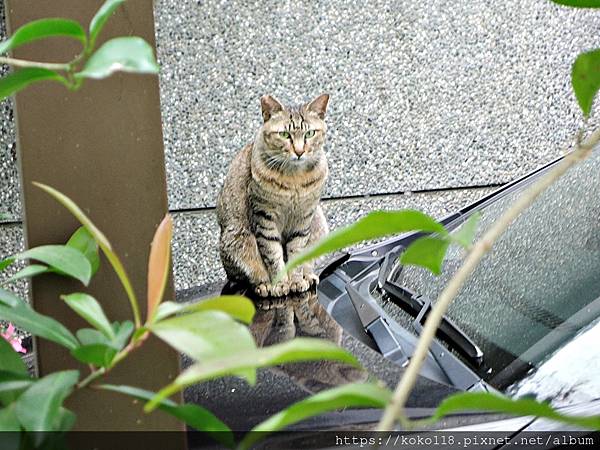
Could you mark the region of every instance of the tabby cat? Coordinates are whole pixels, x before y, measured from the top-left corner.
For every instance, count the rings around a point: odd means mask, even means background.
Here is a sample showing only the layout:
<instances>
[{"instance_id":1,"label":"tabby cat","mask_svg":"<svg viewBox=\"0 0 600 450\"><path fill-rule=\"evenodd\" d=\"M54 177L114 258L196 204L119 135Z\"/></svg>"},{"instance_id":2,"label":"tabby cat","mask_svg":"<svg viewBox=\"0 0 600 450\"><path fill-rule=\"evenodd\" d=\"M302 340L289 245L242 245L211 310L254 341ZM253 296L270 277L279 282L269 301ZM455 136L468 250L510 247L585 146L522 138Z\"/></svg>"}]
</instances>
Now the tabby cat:
<instances>
[{"instance_id":1,"label":"tabby cat","mask_svg":"<svg viewBox=\"0 0 600 450\"><path fill-rule=\"evenodd\" d=\"M263 124L256 134L254 142L243 148L233 159L217 202L217 216L220 229L220 256L229 280L250 283L259 296L282 296L292 292L304 292L319 281L313 270L312 265L306 264L298 268L279 282L274 284L275 276L284 268L285 262L328 232L327 221L318 203L328 174L328 167L323 147L326 133L325 115L329 97L326 93L299 107L286 107L269 94L261 98Z\"/></svg>"}]
</instances>

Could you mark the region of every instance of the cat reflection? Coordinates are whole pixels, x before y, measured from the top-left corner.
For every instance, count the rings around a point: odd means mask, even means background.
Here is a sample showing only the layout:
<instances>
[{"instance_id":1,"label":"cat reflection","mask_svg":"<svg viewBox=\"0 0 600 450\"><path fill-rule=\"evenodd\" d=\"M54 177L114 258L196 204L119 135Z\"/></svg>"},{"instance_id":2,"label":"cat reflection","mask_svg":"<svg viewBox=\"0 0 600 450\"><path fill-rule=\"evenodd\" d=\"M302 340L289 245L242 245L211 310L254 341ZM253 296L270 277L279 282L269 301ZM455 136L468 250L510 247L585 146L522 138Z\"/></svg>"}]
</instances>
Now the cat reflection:
<instances>
[{"instance_id":1,"label":"cat reflection","mask_svg":"<svg viewBox=\"0 0 600 450\"><path fill-rule=\"evenodd\" d=\"M258 346L268 346L284 342L297 337L308 337L326 339L340 345L342 340L342 329L329 315L318 301L316 293L312 290L303 293L291 294L283 298L261 299L255 301L257 311L253 322L250 328ZM312 393L348 383L365 381L369 374L365 371L343 363L332 361L310 361L277 366L274 370L288 376L299 386Z\"/></svg>"}]
</instances>

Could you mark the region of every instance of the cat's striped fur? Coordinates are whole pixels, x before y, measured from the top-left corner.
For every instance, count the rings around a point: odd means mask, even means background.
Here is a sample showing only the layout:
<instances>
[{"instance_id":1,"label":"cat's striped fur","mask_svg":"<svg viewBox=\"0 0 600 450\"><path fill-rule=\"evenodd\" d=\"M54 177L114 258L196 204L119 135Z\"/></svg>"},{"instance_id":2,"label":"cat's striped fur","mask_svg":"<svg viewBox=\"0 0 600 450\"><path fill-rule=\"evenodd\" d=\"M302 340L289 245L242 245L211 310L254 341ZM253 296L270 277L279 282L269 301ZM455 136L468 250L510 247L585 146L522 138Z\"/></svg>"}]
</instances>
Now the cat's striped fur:
<instances>
[{"instance_id":1,"label":"cat's striped fur","mask_svg":"<svg viewBox=\"0 0 600 450\"><path fill-rule=\"evenodd\" d=\"M329 96L323 94L307 104L297 107L286 107L270 96L261 97L261 103L264 123L256 135L254 143L247 145L233 160L217 202L217 215L221 231L220 244L221 259L229 279L250 282L260 296L280 296L292 291L298 292L306 290L318 280L310 265L302 266L278 284L272 284L276 274L283 268L286 261L328 232L327 222L318 203L328 174L327 163L323 147L326 131L324 118Z\"/></svg>"}]
</instances>

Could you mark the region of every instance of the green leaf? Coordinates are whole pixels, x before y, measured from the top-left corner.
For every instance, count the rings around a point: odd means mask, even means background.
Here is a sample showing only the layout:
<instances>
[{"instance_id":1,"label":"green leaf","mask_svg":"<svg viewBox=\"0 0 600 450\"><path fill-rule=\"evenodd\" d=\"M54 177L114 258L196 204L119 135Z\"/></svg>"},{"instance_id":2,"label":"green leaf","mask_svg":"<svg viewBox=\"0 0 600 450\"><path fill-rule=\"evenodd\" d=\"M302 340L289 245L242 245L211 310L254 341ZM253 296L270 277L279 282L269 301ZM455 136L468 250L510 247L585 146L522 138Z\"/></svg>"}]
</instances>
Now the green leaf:
<instances>
[{"instance_id":1,"label":"green leaf","mask_svg":"<svg viewBox=\"0 0 600 450\"><path fill-rule=\"evenodd\" d=\"M172 318L153 324L150 328L153 333L172 347L196 360L205 363L211 359L246 351L253 352L256 347L253 337L248 328L238 323L228 315L220 311L202 311ZM251 368L237 371L236 374L242 376L252 383L255 378L255 370Z\"/></svg>"},{"instance_id":2,"label":"green leaf","mask_svg":"<svg viewBox=\"0 0 600 450\"><path fill-rule=\"evenodd\" d=\"M133 341L137 341L141 339L146 335L150 333L150 330L145 326L141 326L140 328L136 328L133 334L132 339Z\"/></svg>"},{"instance_id":3,"label":"green leaf","mask_svg":"<svg viewBox=\"0 0 600 450\"><path fill-rule=\"evenodd\" d=\"M391 401L392 393L387 389L373 384L365 383L363 384L348 384L318 393L306 399L295 403L254 427L242 440L238 448L243 450L249 449L255 444L266 437L270 432L279 431L290 425L323 413L340 409L361 407L384 408Z\"/></svg>"},{"instance_id":4,"label":"green leaf","mask_svg":"<svg viewBox=\"0 0 600 450\"><path fill-rule=\"evenodd\" d=\"M481 214L478 212L474 212L459 228L459 229L451 234L451 239L466 249L469 249L472 245L475 235L477 231L477 227L481 217Z\"/></svg>"},{"instance_id":5,"label":"green leaf","mask_svg":"<svg viewBox=\"0 0 600 450\"><path fill-rule=\"evenodd\" d=\"M404 265L414 265L423 267L428 269L436 275L440 274L443 261L450 242L447 238L441 238L430 236L423 236L412 242L402 254L399 262Z\"/></svg>"},{"instance_id":6,"label":"green leaf","mask_svg":"<svg viewBox=\"0 0 600 450\"><path fill-rule=\"evenodd\" d=\"M86 63L81 72L75 74L75 78L85 78L100 79L108 77L116 72L124 72L146 74L157 74L160 69L155 59L152 47L140 37L118 37L110 40L103 44L89 59Z\"/></svg>"},{"instance_id":7,"label":"green leaf","mask_svg":"<svg viewBox=\"0 0 600 450\"><path fill-rule=\"evenodd\" d=\"M167 319L152 325L150 331L176 349L197 360L203 360L213 357L231 354L238 350L254 350L256 346L248 328L238 323L228 315L219 311L202 311Z\"/></svg>"},{"instance_id":8,"label":"green leaf","mask_svg":"<svg viewBox=\"0 0 600 450\"><path fill-rule=\"evenodd\" d=\"M234 438L231 429L209 411L196 404L186 404L180 405L168 399L164 399L156 406L160 409L184 422L199 431L205 432L218 442L230 448L234 447ZM124 385L116 385L102 384L99 388L127 395L143 401L148 401L157 394L153 392Z\"/></svg>"},{"instance_id":9,"label":"green leaf","mask_svg":"<svg viewBox=\"0 0 600 450\"><path fill-rule=\"evenodd\" d=\"M62 245L47 245L36 247L16 255L16 259L32 259L40 261L46 264L59 273L77 279L87 286L91 278L91 265L85 256L79 251L73 248Z\"/></svg>"},{"instance_id":10,"label":"green leaf","mask_svg":"<svg viewBox=\"0 0 600 450\"><path fill-rule=\"evenodd\" d=\"M15 401L23 390L29 387L34 382L28 375L13 373L15 372L0 371L0 403L7 405Z\"/></svg>"},{"instance_id":11,"label":"green leaf","mask_svg":"<svg viewBox=\"0 0 600 450\"><path fill-rule=\"evenodd\" d=\"M41 265L31 264L26 267L4 281L4 285L5 284L16 281L23 278L29 278L41 274L49 272L51 270L47 266Z\"/></svg>"},{"instance_id":12,"label":"green leaf","mask_svg":"<svg viewBox=\"0 0 600 450\"><path fill-rule=\"evenodd\" d=\"M0 371L0 393L5 393L11 391L17 390L21 390L30 386L34 382L28 375L18 374L12 372Z\"/></svg>"},{"instance_id":13,"label":"green leaf","mask_svg":"<svg viewBox=\"0 0 600 450\"><path fill-rule=\"evenodd\" d=\"M68 87L69 86L69 82L57 72L46 69L38 68L24 68L17 71L10 73L6 76L0 79L0 100L4 99L23 89L33 83L48 80L59 82Z\"/></svg>"},{"instance_id":14,"label":"green leaf","mask_svg":"<svg viewBox=\"0 0 600 450\"><path fill-rule=\"evenodd\" d=\"M0 373L8 373L15 374L18 376L28 376L28 369L19 355L6 340L0 337ZM10 393L0 393L0 403L5 405L15 400L17 395Z\"/></svg>"},{"instance_id":15,"label":"green leaf","mask_svg":"<svg viewBox=\"0 0 600 450\"><path fill-rule=\"evenodd\" d=\"M69 349L75 348L79 345L76 338L63 325L52 318L40 314L31 309L25 302L21 302L13 307L5 306L0 304L0 320L11 322L23 330L27 331L33 335L41 337L61 345Z\"/></svg>"},{"instance_id":16,"label":"green leaf","mask_svg":"<svg viewBox=\"0 0 600 450\"><path fill-rule=\"evenodd\" d=\"M71 355L79 361L87 364L91 364L98 367L108 367L117 353L117 349L111 346L102 344L92 344L90 345L84 345L71 350Z\"/></svg>"},{"instance_id":17,"label":"green leaf","mask_svg":"<svg viewBox=\"0 0 600 450\"><path fill-rule=\"evenodd\" d=\"M241 370L275 366L281 364L303 361L326 360L333 360L359 366L358 362L354 356L345 350L328 341L312 338L297 338L287 342L263 348L258 348L253 351L246 350L230 355L193 365L180 374L175 381L161 390L144 408L147 413L155 408L159 402L186 387L193 384L237 373Z\"/></svg>"},{"instance_id":18,"label":"green leaf","mask_svg":"<svg viewBox=\"0 0 600 450\"><path fill-rule=\"evenodd\" d=\"M6 340L0 337L0 371L10 372L23 375L27 375L28 373L27 367L19 355Z\"/></svg>"},{"instance_id":19,"label":"green leaf","mask_svg":"<svg viewBox=\"0 0 600 450\"><path fill-rule=\"evenodd\" d=\"M110 345L110 341L104 334L99 331L95 329L89 328L84 328L76 331L76 336L83 346L91 345L96 344Z\"/></svg>"},{"instance_id":20,"label":"green leaf","mask_svg":"<svg viewBox=\"0 0 600 450\"><path fill-rule=\"evenodd\" d=\"M289 271L302 264L318 257L364 241L411 231L435 232L443 236L447 235L445 228L433 218L421 212L413 210L403 210L401 211L374 211L353 224L330 233L315 244L287 263L285 270ZM279 274L279 278L284 274Z\"/></svg>"},{"instance_id":21,"label":"green leaf","mask_svg":"<svg viewBox=\"0 0 600 450\"><path fill-rule=\"evenodd\" d=\"M600 87L600 49L596 49L579 55L575 61L572 68L571 78L573 89L580 107L585 117L590 115L595 95Z\"/></svg>"},{"instance_id":22,"label":"green leaf","mask_svg":"<svg viewBox=\"0 0 600 450\"><path fill-rule=\"evenodd\" d=\"M0 371L0 393L5 393L11 391L17 390L21 390L30 386L34 382L28 375L18 374L12 372Z\"/></svg>"},{"instance_id":23,"label":"green leaf","mask_svg":"<svg viewBox=\"0 0 600 450\"><path fill-rule=\"evenodd\" d=\"M104 26L107 21L116 9L116 8L122 4L126 0L107 0L99 9L94 16L91 21L89 27L89 34L90 36L88 50L93 50L97 38Z\"/></svg>"},{"instance_id":24,"label":"green leaf","mask_svg":"<svg viewBox=\"0 0 600 450\"><path fill-rule=\"evenodd\" d=\"M86 328L81 329L76 332L76 336L83 346L99 345L104 346L108 346L118 351L122 350L125 346L134 328L133 323L129 321L125 321L121 324L114 322L113 325L113 329L115 336L112 340L96 329Z\"/></svg>"},{"instance_id":25,"label":"green leaf","mask_svg":"<svg viewBox=\"0 0 600 450\"><path fill-rule=\"evenodd\" d=\"M16 432L21 431L20 425L14 410L14 404L4 408L0 408L0 443L3 449L10 448L6 441L10 439L13 435L13 433L2 433L5 432ZM20 448L18 445L13 448Z\"/></svg>"},{"instance_id":26,"label":"green leaf","mask_svg":"<svg viewBox=\"0 0 600 450\"><path fill-rule=\"evenodd\" d=\"M58 18L46 18L27 23L15 31L10 38L0 43L0 54L3 54L20 46L34 41L50 37L57 37L61 36L68 37L78 40L85 46L87 39L86 35L79 23L73 20Z\"/></svg>"},{"instance_id":27,"label":"green leaf","mask_svg":"<svg viewBox=\"0 0 600 450\"><path fill-rule=\"evenodd\" d=\"M600 430L600 416L572 416L561 414L547 403L543 403L532 399L515 399L490 393L471 393L467 392L453 395L445 399L439 406L432 417L426 421L429 423L434 423L451 413L469 410L499 412L517 416L532 416L554 420L563 423L594 430Z\"/></svg>"},{"instance_id":28,"label":"green leaf","mask_svg":"<svg viewBox=\"0 0 600 450\"><path fill-rule=\"evenodd\" d=\"M15 262L15 258L11 257L9 258L7 258L1 261L0 262L0 271L4 270L5 269Z\"/></svg>"},{"instance_id":29,"label":"green leaf","mask_svg":"<svg viewBox=\"0 0 600 450\"><path fill-rule=\"evenodd\" d=\"M550 0L560 5L575 7L580 8L600 8L600 0Z\"/></svg>"},{"instance_id":30,"label":"green leaf","mask_svg":"<svg viewBox=\"0 0 600 450\"><path fill-rule=\"evenodd\" d=\"M159 321L174 314L189 313L212 310L223 311L237 320L248 324L251 323L255 313L255 308L252 301L242 296L230 296L228 295L191 302L185 303L163 302L159 307L154 321Z\"/></svg>"},{"instance_id":31,"label":"green leaf","mask_svg":"<svg viewBox=\"0 0 600 450\"><path fill-rule=\"evenodd\" d=\"M9 291L4 289L0 288L0 305L6 305L4 306L14 307L21 304L25 304L25 302L16 296L16 295Z\"/></svg>"},{"instance_id":32,"label":"green leaf","mask_svg":"<svg viewBox=\"0 0 600 450\"><path fill-rule=\"evenodd\" d=\"M100 264L100 260L98 250L98 245L91 233L83 226L78 228L66 244L68 246L77 249L87 258L90 263L92 271L92 277L97 271Z\"/></svg>"},{"instance_id":33,"label":"green leaf","mask_svg":"<svg viewBox=\"0 0 600 450\"><path fill-rule=\"evenodd\" d=\"M120 350L125 347L126 344L134 329L134 324L130 321L125 321L120 324L116 321L113 325L113 329L115 330L115 338L113 341L113 343L119 351Z\"/></svg>"},{"instance_id":34,"label":"green leaf","mask_svg":"<svg viewBox=\"0 0 600 450\"><path fill-rule=\"evenodd\" d=\"M54 431L64 432L68 431L72 428L76 421L76 415L68 409L61 407L58 413L55 421L53 427Z\"/></svg>"},{"instance_id":35,"label":"green leaf","mask_svg":"<svg viewBox=\"0 0 600 450\"><path fill-rule=\"evenodd\" d=\"M100 331L111 340L115 338L115 333L101 306L94 297L84 293L74 293L72 294L60 296L68 305L72 309L94 327Z\"/></svg>"},{"instance_id":36,"label":"green leaf","mask_svg":"<svg viewBox=\"0 0 600 450\"><path fill-rule=\"evenodd\" d=\"M181 311L182 311L185 306L189 306L188 303L181 304L175 302L167 301L161 303L157 309L156 314L152 322L158 322L168 317L175 315Z\"/></svg>"},{"instance_id":37,"label":"green leaf","mask_svg":"<svg viewBox=\"0 0 600 450\"><path fill-rule=\"evenodd\" d=\"M138 303L131 283L121 262L117 255L112 249L111 244L105 236L70 198L53 188L44 184L33 182L33 184L46 192L53 197L67 209L71 212L90 233L94 238L106 256L122 284L130 302L134 316L136 325L141 325L141 322Z\"/></svg>"},{"instance_id":38,"label":"green leaf","mask_svg":"<svg viewBox=\"0 0 600 450\"><path fill-rule=\"evenodd\" d=\"M19 397L16 403L15 411L18 419L25 430L30 431L53 431L56 418L64 400L71 392L73 387L78 380L79 376L79 372L75 370L52 373L37 381Z\"/></svg>"}]
</instances>

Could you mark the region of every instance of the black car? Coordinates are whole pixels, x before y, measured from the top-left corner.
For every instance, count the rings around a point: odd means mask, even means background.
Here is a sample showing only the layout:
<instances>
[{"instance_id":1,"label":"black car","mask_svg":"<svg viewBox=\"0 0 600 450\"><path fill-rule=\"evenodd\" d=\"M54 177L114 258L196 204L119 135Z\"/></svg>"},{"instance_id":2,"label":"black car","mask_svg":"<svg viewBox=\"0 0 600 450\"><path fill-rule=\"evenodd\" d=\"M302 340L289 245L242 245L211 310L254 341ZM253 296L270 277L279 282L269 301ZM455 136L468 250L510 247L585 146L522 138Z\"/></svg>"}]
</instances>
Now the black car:
<instances>
[{"instance_id":1,"label":"black car","mask_svg":"<svg viewBox=\"0 0 600 450\"><path fill-rule=\"evenodd\" d=\"M459 391L494 391L517 397L527 396L545 400L571 414L600 414L600 228L600 152L595 151L590 158L566 174L515 221L477 268L447 312L408 403L408 414L413 418L427 417L445 397ZM198 386L186 392L187 400L198 401L229 420L234 429L247 430L271 414L313 392L345 382L375 377L395 386L411 356L432 303L461 263L463 249L450 247L439 278L422 268L400 265L399 256L419 234L415 232L343 254L323 268L317 291L285 299L260 301L253 331L259 343L270 344L298 335L324 337L338 342L355 353L369 373L331 363L307 363L261 372L258 385L252 388L232 378ZM511 418L496 414L466 413L449 416L436 426L440 429L483 431L502 431L516 442L523 431L576 430L566 425L531 417ZM442 222L450 232L457 229L475 212L481 212L480 233L488 227L529 185L553 167L557 160L445 218ZM367 429L379 419L381 410L344 410L298 424L293 430ZM197 296L197 290L184 293L183 298ZM482 448L502 448L497 444Z\"/></svg>"}]
</instances>

